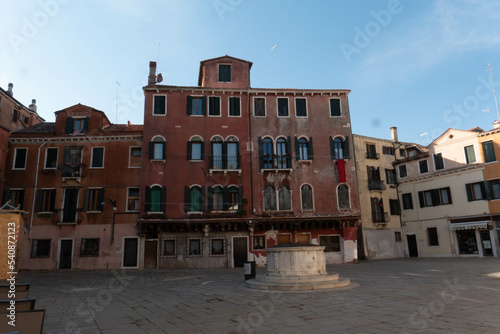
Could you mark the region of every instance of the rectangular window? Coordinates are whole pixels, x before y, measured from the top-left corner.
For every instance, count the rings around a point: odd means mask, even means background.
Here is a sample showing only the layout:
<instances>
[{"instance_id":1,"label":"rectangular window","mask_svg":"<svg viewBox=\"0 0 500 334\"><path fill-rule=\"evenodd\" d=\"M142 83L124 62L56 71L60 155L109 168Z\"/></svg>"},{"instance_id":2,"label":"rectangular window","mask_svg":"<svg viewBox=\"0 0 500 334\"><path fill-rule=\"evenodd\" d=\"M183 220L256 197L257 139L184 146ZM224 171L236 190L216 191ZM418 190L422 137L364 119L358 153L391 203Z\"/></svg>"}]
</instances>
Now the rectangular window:
<instances>
[{"instance_id":1,"label":"rectangular window","mask_svg":"<svg viewBox=\"0 0 500 334\"><path fill-rule=\"evenodd\" d=\"M491 162L496 161L496 156L495 154L493 141L487 141L482 143L483 149L484 158L484 162L487 163Z\"/></svg>"},{"instance_id":2,"label":"rectangular window","mask_svg":"<svg viewBox=\"0 0 500 334\"><path fill-rule=\"evenodd\" d=\"M494 180L489 181L491 195L492 199L500 199L500 180L498 179ZM499 226L500 228L500 225Z\"/></svg>"},{"instance_id":3,"label":"rectangular window","mask_svg":"<svg viewBox=\"0 0 500 334\"><path fill-rule=\"evenodd\" d=\"M231 82L231 65L227 64L219 64L218 67L218 82Z\"/></svg>"},{"instance_id":4,"label":"rectangular window","mask_svg":"<svg viewBox=\"0 0 500 334\"><path fill-rule=\"evenodd\" d=\"M452 199L450 190L449 186L445 188L439 188L423 191L418 192L420 205L421 208L441 205L452 204Z\"/></svg>"},{"instance_id":5,"label":"rectangular window","mask_svg":"<svg viewBox=\"0 0 500 334\"><path fill-rule=\"evenodd\" d=\"M307 117L307 100L304 98L297 98L295 99L296 117Z\"/></svg>"},{"instance_id":6,"label":"rectangular window","mask_svg":"<svg viewBox=\"0 0 500 334\"><path fill-rule=\"evenodd\" d=\"M163 239L163 249L162 256L167 257L176 257L177 253L176 250L176 239Z\"/></svg>"},{"instance_id":7,"label":"rectangular window","mask_svg":"<svg viewBox=\"0 0 500 334\"><path fill-rule=\"evenodd\" d=\"M435 171L444 169L444 161L442 155L442 153L438 153L433 155L434 159Z\"/></svg>"},{"instance_id":8,"label":"rectangular window","mask_svg":"<svg viewBox=\"0 0 500 334\"><path fill-rule=\"evenodd\" d=\"M202 256L202 243L201 239L194 239L188 238L187 243L188 241L188 256Z\"/></svg>"},{"instance_id":9,"label":"rectangular window","mask_svg":"<svg viewBox=\"0 0 500 334\"><path fill-rule=\"evenodd\" d=\"M75 134L83 134L87 132L88 118L88 117L81 117L77 118L68 118L69 122L70 132L68 133Z\"/></svg>"},{"instance_id":10,"label":"rectangular window","mask_svg":"<svg viewBox=\"0 0 500 334\"><path fill-rule=\"evenodd\" d=\"M395 238L395 242L399 243L402 242L402 237L401 232L397 231L394 232Z\"/></svg>"},{"instance_id":11,"label":"rectangular window","mask_svg":"<svg viewBox=\"0 0 500 334\"><path fill-rule=\"evenodd\" d=\"M373 144L366 144L367 153L366 154L366 158L369 159L378 159L379 157L376 151L376 146Z\"/></svg>"},{"instance_id":12,"label":"rectangular window","mask_svg":"<svg viewBox=\"0 0 500 334\"><path fill-rule=\"evenodd\" d=\"M397 184L397 182L396 171L393 169L387 169L385 170L386 178L386 182L387 184L391 184L393 185Z\"/></svg>"},{"instance_id":13,"label":"rectangular window","mask_svg":"<svg viewBox=\"0 0 500 334\"><path fill-rule=\"evenodd\" d=\"M210 256L224 256L225 254L225 240L222 238L213 238L209 241L211 241L210 250Z\"/></svg>"},{"instance_id":14,"label":"rectangular window","mask_svg":"<svg viewBox=\"0 0 500 334\"><path fill-rule=\"evenodd\" d=\"M51 239L34 239L32 242L31 257L33 258L38 257L42 257L46 258L50 257L51 241Z\"/></svg>"},{"instance_id":15,"label":"rectangular window","mask_svg":"<svg viewBox=\"0 0 500 334\"><path fill-rule=\"evenodd\" d=\"M82 151L82 147L70 147L68 146L64 148L64 164L62 170L62 177L80 177L81 167Z\"/></svg>"},{"instance_id":16,"label":"rectangular window","mask_svg":"<svg viewBox=\"0 0 500 334\"><path fill-rule=\"evenodd\" d=\"M398 167L399 171L399 176L400 178L407 177L408 173L407 175L407 166L405 165L401 165Z\"/></svg>"},{"instance_id":17,"label":"rectangular window","mask_svg":"<svg viewBox=\"0 0 500 334\"><path fill-rule=\"evenodd\" d=\"M14 160L13 169L25 169L26 167L27 152L27 148L15 148L14 156Z\"/></svg>"},{"instance_id":18,"label":"rectangular window","mask_svg":"<svg viewBox=\"0 0 500 334\"><path fill-rule=\"evenodd\" d=\"M164 95L156 95L154 96L153 107L153 115L166 115L166 96Z\"/></svg>"},{"instance_id":19,"label":"rectangular window","mask_svg":"<svg viewBox=\"0 0 500 334\"><path fill-rule=\"evenodd\" d=\"M253 249L256 250L262 250L266 248L265 245L265 235L260 235L262 236L254 236L253 239Z\"/></svg>"},{"instance_id":20,"label":"rectangular window","mask_svg":"<svg viewBox=\"0 0 500 334\"><path fill-rule=\"evenodd\" d=\"M478 182L474 183L466 184L466 190L468 198L468 201L486 200L487 198L485 183L483 182Z\"/></svg>"},{"instance_id":21,"label":"rectangular window","mask_svg":"<svg viewBox=\"0 0 500 334\"><path fill-rule=\"evenodd\" d=\"M164 160L165 158L165 147L166 143L164 142L151 142L152 144L152 153L153 151L152 158L154 160Z\"/></svg>"},{"instance_id":22,"label":"rectangular window","mask_svg":"<svg viewBox=\"0 0 500 334\"><path fill-rule=\"evenodd\" d=\"M203 98L201 97L192 97L191 102L191 115L203 115Z\"/></svg>"},{"instance_id":23,"label":"rectangular window","mask_svg":"<svg viewBox=\"0 0 500 334\"><path fill-rule=\"evenodd\" d=\"M428 164L427 160L421 160L417 163L419 163L419 173L421 174L428 173Z\"/></svg>"},{"instance_id":24,"label":"rectangular window","mask_svg":"<svg viewBox=\"0 0 500 334\"><path fill-rule=\"evenodd\" d=\"M339 252L341 251L340 240L340 236L336 235L332 235L334 236L319 236L320 246L325 246L324 252Z\"/></svg>"},{"instance_id":25,"label":"rectangular window","mask_svg":"<svg viewBox=\"0 0 500 334\"><path fill-rule=\"evenodd\" d=\"M129 160L129 167L141 167L142 148L140 147L130 147Z\"/></svg>"},{"instance_id":26,"label":"rectangular window","mask_svg":"<svg viewBox=\"0 0 500 334\"><path fill-rule=\"evenodd\" d=\"M214 96L210 97L209 98L209 116L221 116L220 99L220 97Z\"/></svg>"},{"instance_id":27,"label":"rectangular window","mask_svg":"<svg viewBox=\"0 0 500 334\"><path fill-rule=\"evenodd\" d=\"M395 151L394 147L384 146L382 148L382 153L385 155L390 155L394 156L395 155Z\"/></svg>"},{"instance_id":28,"label":"rectangular window","mask_svg":"<svg viewBox=\"0 0 500 334\"><path fill-rule=\"evenodd\" d=\"M138 188L128 188L127 201L127 211L139 211L140 202L139 201L140 189Z\"/></svg>"},{"instance_id":29,"label":"rectangular window","mask_svg":"<svg viewBox=\"0 0 500 334\"><path fill-rule=\"evenodd\" d=\"M277 101L278 113L278 117L287 117L289 116L288 99L289 98L278 98Z\"/></svg>"},{"instance_id":30,"label":"rectangular window","mask_svg":"<svg viewBox=\"0 0 500 334\"><path fill-rule=\"evenodd\" d=\"M56 191L55 189L39 189L37 192L36 206L35 211L40 212L53 212L54 210L55 199Z\"/></svg>"},{"instance_id":31,"label":"rectangular window","mask_svg":"<svg viewBox=\"0 0 500 334\"><path fill-rule=\"evenodd\" d=\"M428 244L430 246L439 246L437 230L437 228L433 227L431 228L427 228Z\"/></svg>"},{"instance_id":32,"label":"rectangular window","mask_svg":"<svg viewBox=\"0 0 500 334\"><path fill-rule=\"evenodd\" d=\"M330 99L330 116L333 117L340 117L341 115L340 99Z\"/></svg>"},{"instance_id":33,"label":"rectangular window","mask_svg":"<svg viewBox=\"0 0 500 334\"><path fill-rule=\"evenodd\" d=\"M98 238L82 238L81 241L81 249L80 256L83 257L99 257L100 239Z\"/></svg>"},{"instance_id":34,"label":"rectangular window","mask_svg":"<svg viewBox=\"0 0 500 334\"><path fill-rule=\"evenodd\" d=\"M85 205L86 211L95 212L102 211L103 207L102 202L104 199L104 189L102 188L95 188L93 189L87 189L86 192L85 201Z\"/></svg>"},{"instance_id":35,"label":"rectangular window","mask_svg":"<svg viewBox=\"0 0 500 334\"><path fill-rule=\"evenodd\" d=\"M406 210L413 209L412 197L411 193L405 193L407 194L402 194L403 205L403 209Z\"/></svg>"},{"instance_id":36,"label":"rectangular window","mask_svg":"<svg viewBox=\"0 0 500 334\"><path fill-rule=\"evenodd\" d=\"M44 168L47 169L56 169L57 167L58 152L58 148L47 148L46 150L45 163Z\"/></svg>"},{"instance_id":37,"label":"rectangular window","mask_svg":"<svg viewBox=\"0 0 500 334\"><path fill-rule=\"evenodd\" d=\"M389 201L390 207L390 211L391 215L400 215L401 213L400 207L399 200L390 199Z\"/></svg>"},{"instance_id":38,"label":"rectangular window","mask_svg":"<svg viewBox=\"0 0 500 334\"><path fill-rule=\"evenodd\" d=\"M93 147L92 149L91 164L91 168L103 168L104 166L104 147Z\"/></svg>"},{"instance_id":39,"label":"rectangular window","mask_svg":"<svg viewBox=\"0 0 500 334\"><path fill-rule=\"evenodd\" d=\"M474 147L475 146L471 145L469 146L464 147L464 151L466 160L466 164L476 163L476 159Z\"/></svg>"},{"instance_id":40,"label":"rectangular window","mask_svg":"<svg viewBox=\"0 0 500 334\"><path fill-rule=\"evenodd\" d=\"M266 115L266 99L264 98L254 98L254 116L259 117L265 117Z\"/></svg>"},{"instance_id":41,"label":"rectangular window","mask_svg":"<svg viewBox=\"0 0 500 334\"><path fill-rule=\"evenodd\" d=\"M241 116L240 103L240 98L238 97L230 97L229 100L229 116Z\"/></svg>"},{"instance_id":42,"label":"rectangular window","mask_svg":"<svg viewBox=\"0 0 500 334\"><path fill-rule=\"evenodd\" d=\"M8 197L4 199L4 203L10 199L11 201L11 205L22 210L23 209L24 197L24 189L10 189L8 193Z\"/></svg>"},{"instance_id":43,"label":"rectangular window","mask_svg":"<svg viewBox=\"0 0 500 334\"><path fill-rule=\"evenodd\" d=\"M406 150L404 149L399 149L399 153L401 158L405 158L406 156Z\"/></svg>"}]
</instances>

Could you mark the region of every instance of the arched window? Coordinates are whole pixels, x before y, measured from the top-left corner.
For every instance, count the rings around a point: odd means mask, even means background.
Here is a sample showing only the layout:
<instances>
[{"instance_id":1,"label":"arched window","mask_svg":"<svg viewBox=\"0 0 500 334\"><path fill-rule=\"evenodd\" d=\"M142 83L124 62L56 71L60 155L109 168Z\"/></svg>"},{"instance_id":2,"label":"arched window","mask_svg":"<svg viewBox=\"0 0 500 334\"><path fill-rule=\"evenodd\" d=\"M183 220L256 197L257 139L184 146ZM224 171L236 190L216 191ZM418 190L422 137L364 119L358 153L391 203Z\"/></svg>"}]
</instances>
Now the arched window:
<instances>
[{"instance_id":1,"label":"arched window","mask_svg":"<svg viewBox=\"0 0 500 334\"><path fill-rule=\"evenodd\" d=\"M166 196L166 187L162 187L157 185L150 187L146 187L146 193L145 208L146 212L164 212L165 208Z\"/></svg>"},{"instance_id":2,"label":"arched window","mask_svg":"<svg viewBox=\"0 0 500 334\"><path fill-rule=\"evenodd\" d=\"M336 137L333 142L334 148L334 159L343 159L344 157L344 148L343 150L344 144L342 140L343 139Z\"/></svg>"},{"instance_id":3,"label":"arched window","mask_svg":"<svg viewBox=\"0 0 500 334\"><path fill-rule=\"evenodd\" d=\"M149 159L152 160L165 160L166 152L166 144L164 139L160 136L155 136L149 144Z\"/></svg>"},{"instance_id":4,"label":"arched window","mask_svg":"<svg viewBox=\"0 0 500 334\"><path fill-rule=\"evenodd\" d=\"M202 139L198 136L193 136L188 143L188 160L192 161L196 161L203 160L204 151L204 147Z\"/></svg>"},{"instance_id":5,"label":"arched window","mask_svg":"<svg viewBox=\"0 0 500 334\"><path fill-rule=\"evenodd\" d=\"M273 168L273 157L274 153L273 146L273 142L271 138L264 138L262 142L263 146L263 168L268 169Z\"/></svg>"},{"instance_id":6,"label":"arched window","mask_svg":"<svg viewBox=\"0 0 500 334\"><path fill-rule=\"evenodd\" d=\"M219 186L217 186L213 188L212 192L212 209L215 211L222 211L223 209L223 188Z\"/></svg>"},{"instance_id":7,"label":"arched window","mask_svg":"<svg viewBox=\"0 0 500 334\"><path fill-rule=\"evenodd\" d=\"M190 189L189 195L190 203L190 212L200 212L202 211L201 204L201 188L196 186L191 188Z\"/></svg>"},{"instance_id":8,"label":"arched window","mask_svg":"<svg viewBox=\"0 0 500 334\"><path fill-rule=\"evenodd\" d=\"M239 207L240 200L239 197L239 188L235 186L232 186L228 188L228 210L233 211L237 211Z\"/></svg>"},{"instance_id":9,"label":"arched window","mask_svg":"<svg viewBox=\"0 0 500 334\"><path fill-rule=\"evenodd\" d=\"M217 136L211 139L211 169L222 169L223 167L223 138Z\"/></svg>"},{"instance_id":10,"label":"arched window","mask_svg":"<svg viewBox=\"0 0 500 334\"><path fill-rule=\"evenodd\" d=\"M225 144L227 153L226 152L227 165L227 169L238 169L239 167L239 143L236 137L232 136L227 139L227 140Z\"/></svg>"},{"instance_id":11,"label":"arched window","mask_svg":"<svg viewBox=\"0 0 500 334\"><path fill-rule=\"evenodd\" d=\"M279 210L291 210L291 200L290 191L288 187L286 186L281 186L279 190Z\"/></svg>"},{"instance_id":12,"label":"arched window","mask_svg":"<svg viewBox=\"0 0 500 334\"><path fill-rule=\"evenodd\" d=\"M308 142L305 138L301 138L298 140L299 154L299 160L309 160L308 157Z\"/></svg>"},{"instance_id":13,"label":"arched window","mask_svg":"<svg viewBox=\"0 0 500 334\"><path fill-rule=\"evenodd\" d=\"M312 189L310 185L304 184L301 189L302 205L302 209L303 211L308 210L313 210L314 206L313 205L313 198Z\"/></svg>"},{"instance_id":14,"label":"arched window","mask_svg":"<svg viewBox=\"0 0 500 334\"><path fill-rule=\"evenodd\" d=\"M276 143L277 165L278 168L289 168L291 163L290 160L290 152L288 152L288 148L287 141L285 138L279 138Z\"/></svg>"},{"instance_id":15,"label":"arched window","mask_svg":"<svg viewBox=\"0 0 500 334\"><path fill-rule=\"evenodd\" d=\"M264 194L264 210L276 210L276 194L275 189L274 187L269 185L265 187Z\"/></svg>"},{"instance_id":16,"label":"arched window","mask_svg":"<svg viewBox=\"0 0 500 334\"><path fill-rule=\"evenodd\" d=\"M349 189L347 185L343 184L338 187L337 193L339 209L348 209L350 208Z\"/></svg>"}]
</instances>

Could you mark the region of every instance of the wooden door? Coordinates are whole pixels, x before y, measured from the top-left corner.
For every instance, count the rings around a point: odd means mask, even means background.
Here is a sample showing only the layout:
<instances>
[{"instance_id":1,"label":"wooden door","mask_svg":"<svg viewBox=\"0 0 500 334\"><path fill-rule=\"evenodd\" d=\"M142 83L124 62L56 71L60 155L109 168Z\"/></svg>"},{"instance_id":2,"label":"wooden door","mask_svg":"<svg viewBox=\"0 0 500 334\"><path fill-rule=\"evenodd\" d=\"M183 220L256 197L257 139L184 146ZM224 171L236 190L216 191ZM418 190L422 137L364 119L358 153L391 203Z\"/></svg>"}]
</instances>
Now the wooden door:
<instances>
[{"instance_id":1,"label":"wooden door","mask_svg":"<svg viewBox=\"0 0 500 334\"><path fill-rule=\"evenodd\" d=\"M158 241L156 240L149 240L145 241L145 252L144 267L148 269L156 269L157 267L157 255Z\"/></svg>"}]
</instances>

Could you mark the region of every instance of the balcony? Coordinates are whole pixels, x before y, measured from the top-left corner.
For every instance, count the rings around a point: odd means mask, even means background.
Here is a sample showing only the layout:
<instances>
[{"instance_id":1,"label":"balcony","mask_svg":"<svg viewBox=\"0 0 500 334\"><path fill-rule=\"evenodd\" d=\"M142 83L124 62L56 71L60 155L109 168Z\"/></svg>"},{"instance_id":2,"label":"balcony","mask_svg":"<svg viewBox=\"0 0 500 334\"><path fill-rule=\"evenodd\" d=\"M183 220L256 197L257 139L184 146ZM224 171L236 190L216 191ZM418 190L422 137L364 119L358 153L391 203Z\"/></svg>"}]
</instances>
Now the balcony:
<instances>
[{"instance_id":1,"label":"balcony","mask_svg":"<svg viewBox=\"0 0 500 334\"><path fill-rule=\"evenodd\" d=\"M73 208L69 209L58 209L54 210L54 212L52 216L52 222L58 225L73 225L81 223L83 220L83 209L79 208Z\"/></svg>"},{"instance_id":2,"label":"balcony","mask_svg":"<svg viewBox=\"0 0 500 334\"><path fill-rule=\"evenodd\" d=\"M214 172L219 171L226 173L227 172L234 171L240 173L241 169L240 156L234 156L214 155L210 155L210 173Z\"/></svg>"},{"instance_id":3,"label":"balcony","mask_svg":"<svg viewBox=\"0 0 500 334\"><path fill-rule=\"evenodd\" d=\"M286 169L288 170L292 168L291 159L291 155L284 155L280 156L276 155L270 156L265 154L262 158L262 169Z\"/></svg>"},{"instance_id":4,"label":"balcony","mask_svg":"<svg viewBox=\"0 0 500 334\"><path fill-rule=\"evenodd\" d=\"M380 154L375 152L367 152L366 155L366 159L378 159L380 158Z\"/></svg>"},{"instance_id":5,"label":"balcony","mask_svg":"<svg viewBox=\"0 0 500 334\"><path fill-rule=\"evenodd\" d=\"M71 179L76 180L79 182L81 178L86 176L86 168L85 170L86 165L80 163L78 164L65 163L63 164L59 164L56 172L58 176L62 178L62 181L71 180Z\"/></svg>"},{"instance_id":6,"label":"balcony","mask_svg":"<svg viewBox=\"0 0 500 334\"><path fill-rule=\"evenodd\" d=\"M390 217L388 213L379 211L381 212L372 212L372 219L373 223L378 224L385 224L390 221Z\"/></svg>"},{"instance_id":7,"label":"balcony","mask_svg":"<svg viewBox=\"0 0 500 334\"><path fill-rule=\"evenodd\" d=\"M371 190L377 190L382 191L386 189L386 186L382 180L368 180L368 189Z\"/></svg>"}]
</instances>

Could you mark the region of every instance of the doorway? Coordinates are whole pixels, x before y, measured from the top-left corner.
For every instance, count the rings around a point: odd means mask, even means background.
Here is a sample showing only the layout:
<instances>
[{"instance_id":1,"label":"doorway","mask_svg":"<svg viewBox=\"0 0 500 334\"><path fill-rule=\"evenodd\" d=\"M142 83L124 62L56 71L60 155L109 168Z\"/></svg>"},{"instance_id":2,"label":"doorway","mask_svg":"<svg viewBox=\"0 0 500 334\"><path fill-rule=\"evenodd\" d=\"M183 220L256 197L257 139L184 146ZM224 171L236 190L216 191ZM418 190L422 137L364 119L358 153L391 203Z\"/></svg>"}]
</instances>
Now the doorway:
<instances>
[{"instance_id":1,"label":"doorway","mask_svg":"<svg viewBox=\"0 0 500 334\"><path fill-rule=\"evenodd\" d=\"M146 240L145 243L145 249L144 254L145 252L144 267L147 269L156 269L157 267L157 257L158 241L156 240Z\"/></svg>"},{"instance_id":2,"label":"doorway","mask_svg":"<svg viewBox=\"0 0 500 334\"><path fill-rule=\"evenodd\" d=\"M138 265L138 241L139 239L135 237L130 237L132 238L124 238L123 245L123 267L136 268Z\"/></svg>"},{"instance_id":3,"label":"doorway","mask_svg":"<svg viewBox=\"0 0 500 334\"><path fill-rule=\"evenodd\" d=\"M411 257L418 257L418 249L417 244L416 235L407 235L407 239L409 255Z\"/></svg>"},{"instance_id":4,"label":"doorway","mask_svg":"<svg viewBox=\"0 0 500 334\"><path fill-rule=\"evenodd\" d=\"M234 237L233 240L233 261L234 267L243 267L245 262L247 261L248 253L248 249L247 238L245 237Z\"/></svg>"},{"instance_id":5,"label":"doorway","mask_svg":"<svg viewBox=\"0 0 500 334\"><path fill-rule=\"evenodd\" d=\"M60 240L59 247L59 254L58 269L71 269L72 267L73 244L73 239L62 239L64 240Z\"/></svg>"},{"instance_id":6,"label":"doorway","mask_svg":"<svg viewBox=\"0 0 500 334\"><path fill-rule=\"evenodd\" d=\"M483 252L483 256L493 256L493 252L491 239L489 230L479 230L481 241Z\"/></svg>"}]
</instances>

